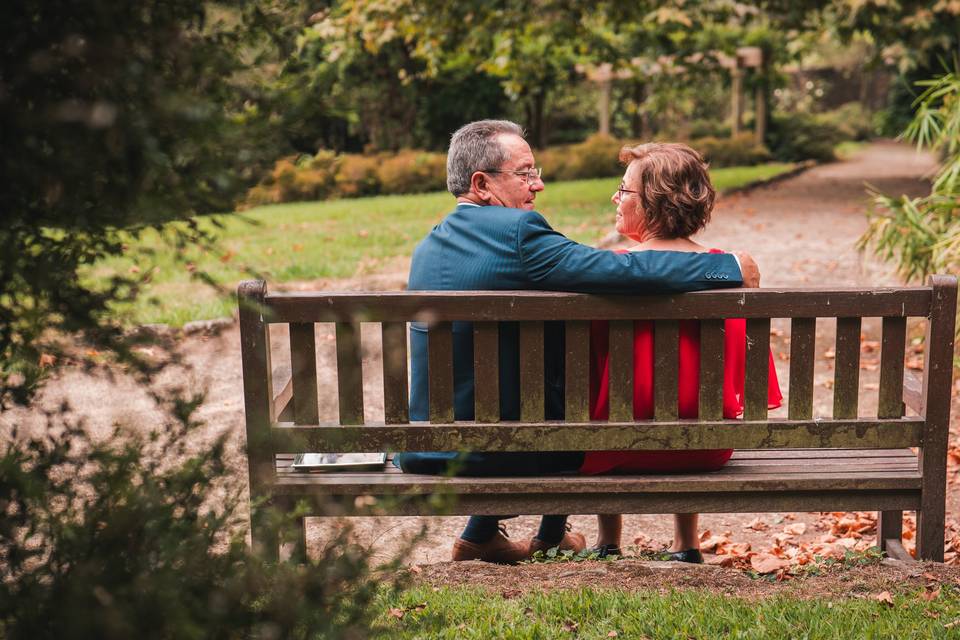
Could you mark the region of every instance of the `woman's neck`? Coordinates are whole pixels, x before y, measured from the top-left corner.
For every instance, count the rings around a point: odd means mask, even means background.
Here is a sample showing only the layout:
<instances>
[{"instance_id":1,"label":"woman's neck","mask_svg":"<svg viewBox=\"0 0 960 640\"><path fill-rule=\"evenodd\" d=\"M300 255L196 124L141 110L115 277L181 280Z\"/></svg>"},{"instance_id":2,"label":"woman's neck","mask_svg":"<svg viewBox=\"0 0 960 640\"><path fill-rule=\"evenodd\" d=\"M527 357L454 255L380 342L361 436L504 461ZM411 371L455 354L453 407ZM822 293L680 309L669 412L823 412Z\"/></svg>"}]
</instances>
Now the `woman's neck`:
<instances>
[{"instance_id":1,"label":"woman's neck","mask_svg":"<svg viewBox=\"0 0 960 640\"><path fill-rule=\"evenodd\" d=\"M687 238L662 239L654 237L655 238L648 238L630 248L631 251L653 250L666 251L699 252L706 252L707 248Z\"/></svg>"}]
</instances>

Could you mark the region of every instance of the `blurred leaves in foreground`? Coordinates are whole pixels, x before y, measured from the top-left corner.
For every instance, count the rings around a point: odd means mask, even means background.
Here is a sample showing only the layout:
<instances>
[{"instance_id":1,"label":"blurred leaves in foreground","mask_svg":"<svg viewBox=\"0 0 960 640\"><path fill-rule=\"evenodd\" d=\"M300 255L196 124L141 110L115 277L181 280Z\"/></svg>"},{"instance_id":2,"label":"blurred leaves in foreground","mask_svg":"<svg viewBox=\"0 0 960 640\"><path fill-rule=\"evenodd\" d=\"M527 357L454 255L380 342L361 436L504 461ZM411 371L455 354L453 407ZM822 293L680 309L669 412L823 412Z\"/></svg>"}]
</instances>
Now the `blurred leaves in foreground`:
<instances>
[{"instance_id":1,"label":"blurred leaves in foreground","mask_svg":"<svg viewBox=\"0 0 960 640\"><path fill-rule=\"evenodd\" d=\"M389 592L390 582L372 570L367 551L350 542L351 528L342 525L317 557L303 564L265 562L248 551L244 535L246 530L245 494L230 477L222 439L197 454L186 449L190 429L185 422L144 438L116 432L108 444L90 439L81 424L71 424L59 412L43 438L6 441L0 457L0 636L6 639L79 638L123 639L130 638L362 638L371 635L371 604L378 593ZM290 519L275 513L267 520L286 531Z\"/></svg>"}]
</instances>

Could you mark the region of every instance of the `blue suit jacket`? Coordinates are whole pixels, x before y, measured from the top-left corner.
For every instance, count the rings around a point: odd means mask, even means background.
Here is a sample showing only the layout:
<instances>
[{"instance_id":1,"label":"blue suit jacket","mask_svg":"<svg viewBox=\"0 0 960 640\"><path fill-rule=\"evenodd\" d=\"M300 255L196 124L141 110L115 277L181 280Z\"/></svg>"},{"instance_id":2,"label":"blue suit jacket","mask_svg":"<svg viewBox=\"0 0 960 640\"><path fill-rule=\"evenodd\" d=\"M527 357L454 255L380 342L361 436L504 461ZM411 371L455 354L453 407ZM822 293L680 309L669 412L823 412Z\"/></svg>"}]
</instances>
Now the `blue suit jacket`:
<instances>
[{"instance_id":1,"label":"blue suit jacket","mask_svg":"<svg viewBox=\"0 0 960 640\"><path fill-rule=\"evenodd\" d=\"M740 270L732 255L645 251L621 254L580 245L552 229L538 212L493 206L479 207L461 204L426 236L414 250L408 286L410 290L546 290L592 293L647 294L690 291L742 285ZM473 340L471 323L453 323L455 420L473 420L474 414ZM502 323L500 329L499 359L501 419L516 420L520 416L518 332L516 323ZM545 323L546 418L563 419L563 323ZM421 323L411 324L411 420L428 420L427 331Z\"/></svg>"}]
</instances>

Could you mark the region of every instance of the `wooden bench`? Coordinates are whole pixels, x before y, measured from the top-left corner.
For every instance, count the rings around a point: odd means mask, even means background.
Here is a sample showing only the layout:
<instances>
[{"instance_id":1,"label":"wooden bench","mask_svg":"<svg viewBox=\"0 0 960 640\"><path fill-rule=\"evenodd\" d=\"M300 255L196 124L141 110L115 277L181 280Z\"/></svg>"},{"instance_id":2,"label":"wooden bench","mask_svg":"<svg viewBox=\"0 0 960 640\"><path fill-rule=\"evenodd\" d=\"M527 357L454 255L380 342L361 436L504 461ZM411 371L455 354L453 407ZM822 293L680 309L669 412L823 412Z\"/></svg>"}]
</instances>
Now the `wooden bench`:
<instances>
[{"instance_id":1,"label":"wooden bench","mask_svg":"<svg viewBox=\"0 0 960 640\"><path fill-rule=\"evenodd\" d=\"M742 289L663 296L601 296L540 292L268 293L263 281L240 284L240 323L251 498L286 509L305 502L309 515L362 514L371 497L382 501L386 514L431 514L428 497L441 492L456 497L449 514L558 514L878 510L878 542L890 555L901 556L902 511L916 511L918 557L943 561L947 448L957 284L953 276L932 276L927 287L865 289ZM389 467L377 472L302 473L289 469L294 452L630 450L735 448L735 458L720 472L694 474L485 478L408 475ZM722 420L723 318L747 318L746 394L743 420ZM677 360L678 320L701 319L700 419L677 419ZM632 320L655 320L655 419L632 420ZM610 319L611 385L609 422L590 422L588 415L589 320ZM476 422L453 421L452 321L473 321ZM499 421L497 342L499 321L519 321L521 421ZM544 319L566 322L565 421L544 421ZM429 322L429 422L408 421L407 321ZM382 323L384 423L364 424L360 322ZM790 363L785 418L768 418L767 385L771 318L790 318ZM338 423L319 424L315 323L336 323ZM813 409L816 318L837 318L832 417L814 417ZM879 391L876 416L858 417L862 318L882 318ZM926 318L926 357L920 383L903 373L908 317ZM289 381L273 382L269 328L277 323L288 323L291 355ZM254 546L272 557L278 553L277 538L265 524L263 508L251 512Z\"/></svg>"}]
</instances>

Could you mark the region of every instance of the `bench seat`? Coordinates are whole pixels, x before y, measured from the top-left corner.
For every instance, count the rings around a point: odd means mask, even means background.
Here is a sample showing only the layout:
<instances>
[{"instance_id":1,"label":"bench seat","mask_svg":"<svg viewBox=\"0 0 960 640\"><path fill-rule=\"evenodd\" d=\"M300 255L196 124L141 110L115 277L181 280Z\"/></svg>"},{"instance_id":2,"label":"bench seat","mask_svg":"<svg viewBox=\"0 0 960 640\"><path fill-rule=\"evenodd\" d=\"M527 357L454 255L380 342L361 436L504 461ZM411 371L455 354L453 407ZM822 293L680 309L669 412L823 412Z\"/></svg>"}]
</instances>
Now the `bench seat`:
<instances>
[{"instance_id":1,"label":"bench seat","mask_svg":"<svg viewBox=\"0 0 960 640\"><path fill-rule=\"evenodd\" d=\"M404 496L408 499L385 503L383 512L399 515L429 515L434 507L413 498L447 493L458 497L446 514L505 513L628 513L796 511L811 510L913 510L919 505L922 477L915 452L905 449L797 449L737 451L724 469L711 473L581 476L500 477L496 478L444 477L401 473L388 462L383 471L309 472L291 470L293 455L276 456L277 481L274 487L274 498L287 501L310 497L317 514L352 511L351 504L357 496Z\"/></svg>"}]
</instances>

